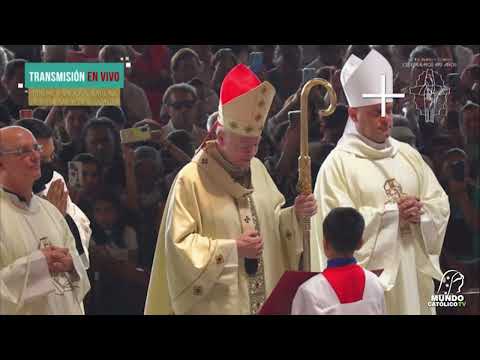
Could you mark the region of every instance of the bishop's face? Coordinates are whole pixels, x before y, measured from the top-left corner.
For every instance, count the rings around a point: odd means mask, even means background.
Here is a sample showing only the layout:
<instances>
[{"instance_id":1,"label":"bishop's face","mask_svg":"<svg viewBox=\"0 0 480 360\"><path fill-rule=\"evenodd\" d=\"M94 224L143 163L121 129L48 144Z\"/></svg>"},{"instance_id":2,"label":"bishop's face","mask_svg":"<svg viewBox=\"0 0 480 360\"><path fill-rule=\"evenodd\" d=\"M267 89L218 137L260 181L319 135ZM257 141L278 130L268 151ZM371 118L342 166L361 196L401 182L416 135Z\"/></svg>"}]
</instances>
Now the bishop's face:
<instances>
[{"instance_id":1,"label":"bishop's face","mask_svg":"<svg viewBox=\"0 0 480 360\"><path fill-rule=\"evenodd\" d=\"M384 143L390 135L393 122L393 103L386 103L386 112L384 117L381 116L381 104L378 104L355 108L349 108L349 115L355 123L357 130L360 134L377 143Z\"/></svg>"},{"instance_id":2,"label":"bishop's face","mask_svg":"<svg viewBox=\"0 0 480 360\"><path fill-rule=\"evenodd\" d=\"M250 166L250 162L257 153L259 144L261 139L260 137L251 137L238 135L227 131L223 131L219 133L217 141L223 154L230 163L242 169L248 169Z\"/></svg>"}]
</instances>

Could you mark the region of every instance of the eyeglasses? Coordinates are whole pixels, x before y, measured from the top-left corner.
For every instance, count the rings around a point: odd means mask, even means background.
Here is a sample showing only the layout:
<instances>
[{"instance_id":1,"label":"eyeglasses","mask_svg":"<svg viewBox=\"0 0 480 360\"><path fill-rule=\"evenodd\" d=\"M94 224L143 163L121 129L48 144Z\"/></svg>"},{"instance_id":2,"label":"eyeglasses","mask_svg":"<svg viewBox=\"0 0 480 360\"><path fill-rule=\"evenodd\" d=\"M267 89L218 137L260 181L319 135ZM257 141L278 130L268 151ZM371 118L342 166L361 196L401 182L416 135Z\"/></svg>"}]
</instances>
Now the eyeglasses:
<instances>
[{"instance_id":1,"label":"eyeglasses","mask_svg":"<svg viewBox=\"0 0 480 360\"><path fill-rule=\"evenodd\" d=\"M5 151L0 151L0 155L13 155L21 157L27 156L31 156L34 152L41 153L43 149L43 146L37 143L38 144L33 144L32 148L30 149L23 148L19 148L15 150Z\"/></svg>"},{"instance_id":2,"label":"eyeglasses","mask_svg":"<svg viewBox=\"0 0 480 360\"><path fill-rule=\"evenodd\" d=\"M196 102L197 101L191 100L187 100L183 101L180 101L168 104L176 110L180 110L183 106L184 107L188 109L192 109Z\"/></svg>"}]
</instances>

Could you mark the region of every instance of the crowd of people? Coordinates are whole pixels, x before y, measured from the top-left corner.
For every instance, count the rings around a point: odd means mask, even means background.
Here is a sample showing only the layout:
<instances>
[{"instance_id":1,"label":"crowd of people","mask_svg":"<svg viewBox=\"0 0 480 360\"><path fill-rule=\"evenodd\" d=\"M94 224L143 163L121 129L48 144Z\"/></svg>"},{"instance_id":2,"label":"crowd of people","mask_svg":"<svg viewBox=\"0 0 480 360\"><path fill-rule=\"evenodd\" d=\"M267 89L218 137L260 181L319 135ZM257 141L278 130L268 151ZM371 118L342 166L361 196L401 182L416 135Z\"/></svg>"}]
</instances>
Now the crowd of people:
<instances>
[{"instance_id":1,"label":"crowd of people","mask_svg":"<svg viewBox=\"0 0 480 360\"><path fill-rule=\"evenodd\" d=\"M88 218L91 236L88 250L90 267L89 274L92 290L85 309L87 313L142 313L160 225L168 194L177 174L190 160L206 138L214 138L221 83L227 73L237 64L251 65L251 53L262 53L262 65L255 68L257 77L272 84L276 91L259 144L257 157L264 165L289 206L293 205L297 192L300 128L299 123L300 93L308 75L329 80L338 95L338 104L334 113L327 117L321 115L329 100L322 88L316 88L310 93L308 105L311 170L313 187L322 164L341 138L348 120L348 102L341 86L340 70L352 53L362 59L374 48L388 60L394 69L394 92L407 94L394 103L392 137L417 149L438 179L449 199L451 212L441 255L442 269L459 269L464 275L468 286L479 287L476 277L466 275L478 273L480 265L479 211L480 203L479 145L480 141L480 45L38 45L6 45L0 48L0 127L18 125L31 130L42 128L35 121L41 122L47 130L38 130L43 138L51 139L51 146L43 146L41 161L42 177L36 182L40 189L51 181L53 172L61 175L69 184L69 163L81 163L81 186L69 186L63 195L46 197L56 206L61 207L59 198L68 194L72 202ZM23 84L26 62L127 62L132 63L126 70L125 86L121 91L121 107L32 107L28 105L28 93L17 84ZM143 142L122 145L119 131L146 125L160 135Z\"/></svg>"}]
</instances>

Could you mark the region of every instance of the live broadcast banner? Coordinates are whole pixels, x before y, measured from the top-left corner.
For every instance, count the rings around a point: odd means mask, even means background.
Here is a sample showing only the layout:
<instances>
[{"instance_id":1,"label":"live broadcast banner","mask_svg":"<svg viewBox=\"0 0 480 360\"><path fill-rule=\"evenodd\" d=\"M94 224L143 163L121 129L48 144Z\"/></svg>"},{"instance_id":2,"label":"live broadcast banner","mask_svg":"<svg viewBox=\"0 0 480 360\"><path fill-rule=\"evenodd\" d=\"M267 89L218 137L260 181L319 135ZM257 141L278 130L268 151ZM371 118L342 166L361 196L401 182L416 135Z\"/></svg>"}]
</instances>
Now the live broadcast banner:
<instances>
[{"instance_id":1,"label":"live broadcast banner","mask_svg":"<svg viewBox=\"0 0 480 360\"><path fill-rule=\"evenodd\" d=\"M120 106L120 91L124 86L125 63L26 63L25 70L25 86L28 90L28 100L29 106Z\"/></svg>"}]
</instances>

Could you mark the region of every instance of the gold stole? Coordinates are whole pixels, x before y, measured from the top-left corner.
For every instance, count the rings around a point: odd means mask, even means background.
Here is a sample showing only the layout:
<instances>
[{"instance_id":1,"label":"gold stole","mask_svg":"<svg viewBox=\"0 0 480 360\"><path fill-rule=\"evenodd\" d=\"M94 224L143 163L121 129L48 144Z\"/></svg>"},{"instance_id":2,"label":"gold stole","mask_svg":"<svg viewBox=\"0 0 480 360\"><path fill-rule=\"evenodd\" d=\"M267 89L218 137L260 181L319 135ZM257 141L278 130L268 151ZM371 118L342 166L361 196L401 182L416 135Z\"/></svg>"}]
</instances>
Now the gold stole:
<instances>
[{"instance_id":1,"label":"gold stole","mask_svg":"<svg viewBox=\"0 0 480 360\"><path fill-rule=\"evenodd\" d=\"M253 315L257 313L262 306L265 300L265 283L264 274L263 259L261 256L258 260L258 265L257 272L252 276L247 274L248 279L248 283L250 306L250 313ZM256 211L252 196L252 192L242 198L236 199L240 214L242 227L243 232L250 230L256 230L260 235L260 228Z\"/></svg>"},{"instance_id":2,"label":"gold stole","mask_svg":"<svg viewBox=\"0 0 480 360\"><path fill-rule=\"evenodd\" d=\"M217 150L215 141L208 141L204 146L203 150L198 152L192 161L196 162L204 168L208 173L212 175L212 179L218 179L222 187L234 198L239 210L242 232L249 230L256 230L260 235L260 227L256 210L252 195L254 190L253 187L249 189L245 187L234 179L233 174L235 170L222 156ZM258 267L255 275L251 276L247 274L248 282L248 289L251 314L256 314L263 305L266 296L263 257L258 258Z\"/></svg>"}]
</instances>

